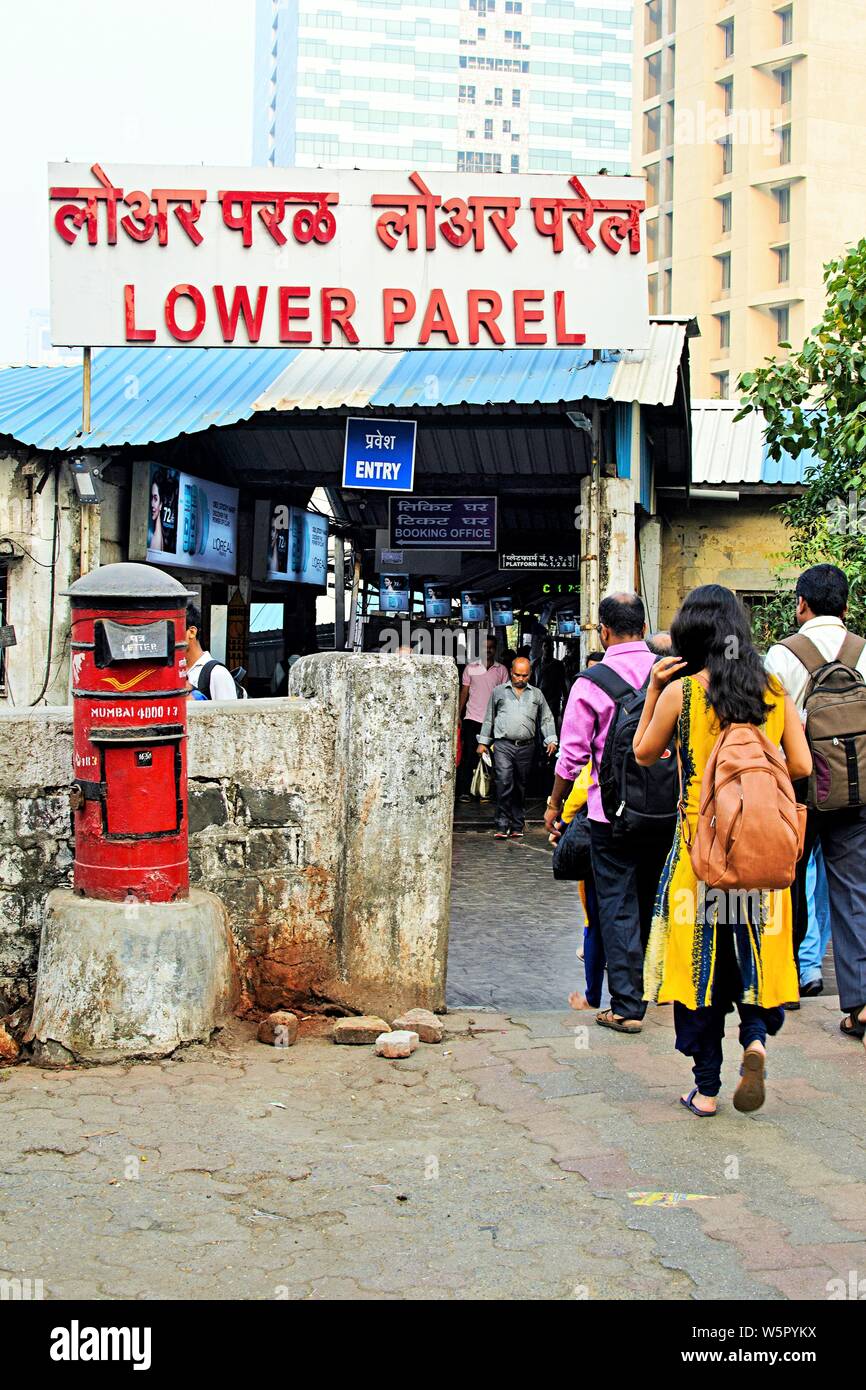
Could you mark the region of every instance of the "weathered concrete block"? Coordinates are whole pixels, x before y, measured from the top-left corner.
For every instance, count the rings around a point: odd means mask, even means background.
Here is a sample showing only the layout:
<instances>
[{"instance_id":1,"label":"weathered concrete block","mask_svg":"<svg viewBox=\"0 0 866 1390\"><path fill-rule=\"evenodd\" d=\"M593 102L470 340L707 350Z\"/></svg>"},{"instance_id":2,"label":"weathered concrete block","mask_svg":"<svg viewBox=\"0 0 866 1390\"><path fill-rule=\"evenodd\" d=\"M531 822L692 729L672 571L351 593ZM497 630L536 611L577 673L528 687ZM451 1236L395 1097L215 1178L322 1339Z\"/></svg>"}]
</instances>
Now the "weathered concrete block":
<instances>
[{"instance_id":1,"label":"weathered concrete block","mask_svg":"<svg viewBox=\"0 0 866 1390\"><path fill-rule=\"evenodd\" d=\"M251 829L248 833L246 842L247 850L247 868L254 873L279 872L282 867L291 869L301 867L303 863L302 836L299 828L287 829Z\"/></svg>"},{"instance_id":2,"label":"weathered concrete block","mask_svg":"<svg viewBox=\"0 0 866 1390\"><path fill-rule=\"evenodd\" d=\"M4 753L0 761L0 791L12 790L16 795L31 793L42 797L46 788L67 789L72 781L72 731L71 712L67 707L24 710L0 709L0 745Z\"/></svg>"},{"instance_id":3,"label":"weathered concrete block","mask_svg":"<svg viewBox=\"0 0 866 1390\"><path fill-rule=\"evenodd\" d=\"M339 975L349 984L347 1001L372 1013L391 1015L407 1007L444 1008L449 916L457 682L455 663L443 657L322 653L298 661L290 674L290 689L340 713L331 798L335 836L344 844L337 894L341 917L337 930Z\"/></svg>"},{"instance_id":4,"label":"weathered concrete block","mask_svg":"<svg viewBox=\"0 0 866 1390\"><path fill-rule=\"evenodd\" d=\"M207 1040L215 1029L227 1021L238 996L237 968L225 911L215 896L192 889L189 899L177 903L124 905L81 898L66 890L54 890L47 899L33 1021L24 1041L56 1042L82 1060L113 1061L130 1056L163 1056L187 1042Z\"/></svg>"},{"instance_id":5,"label":"weathered concrete block","mask_svg":"<svg viewBox=\"0 0 866 1390\"><path fill-rule=\"evenodd\" d=\"M265 788L240 785L239 790L239 804L245 814L249 824L255 826L276 827L299 823L303 816L303 800L295 792L270 790Z\"/></svg>"},{"instance_id":6,"label":"weathered concrete block","mask_svg":"<svg viewBox=\"0 0 866 1390\"><path fill-rule=\"evenodd\" d=\"M415 1051L419 1043L419 1038L417 1032L406 1030L383 1032L376 1040L375 1049L377 1055L390 1059L396 1059L408 1057Z\"/></svg>"},{"instance_id":7,"label":"weathered concrete block","mask_svg":"<svg viewBox=\"0 0 866 1390\"><path fill-rule=\"evenodd\" d=\"M34 836L42 840L50 838L56 841L70 840L72 836L72 819L69 805L68 792L59 792L52 795L33 797L18 797L15 802L15 833L19 840Z\"/></svg>"},{"instance_id":8,"label":"weathered concrete block","mask_svg":"<svg viewBox=\"0 0 866 1390\"><path fill-rule=\"evenodd\" d=\"M398 1018L392 1021L392 1030L408 1030L416 1032L421 1042L432 1044L437 1044L442 1042L444 1034L444 1027L441 1019L428 1010L415 1008L406 1011Z\"/></svg>"},{"instance_id":9,"label":"weathered concrete block","mask_svg":"<svg viewBox=\"0 0 866 1390\"><path fill-rule=\"evenodd\" d=\"M188 796L189 832L191 836L212 827L224 825L228 819L228 812L223 787L217 782L208 783L189 781Z\"/></svg>"},{"instance_id":10,"label":"weathered concrete block","mask_svg":"<svg viewBox=\"0 0 866 1390\"><path fill-rule=\"evenodd\" d=\"M380 1018L369 1016L336 1019L332 1035L335 1043L354 1045L372 1045L381 1034L390 1032L389 1025Z\"/></svg>"},{"instance_id":11,"label":"weathered concrete block","mask_svg":"<svg viewBox=\"0 0 866 1390\"><path fill-rule=\"evenodd\" d=\"M0 975L21 977L32 972L36 967L39 946L38 939L33 931L24 928L0 934Z\"/></svg>"},{"instance_id":12,"label":"weathered concrete block","mask_svg":"<svg viewBox=\"0 0 866 1390\"><path fill-rule=\"evenodd\" d=\"M280 1010L272 1013L259 1024L257 1031L258 1041L277 1047L288 1047L294 1045L297 1039L299 1026L299 1020L295 1014L284 1010Z\"/></svg>"}]
</instances>

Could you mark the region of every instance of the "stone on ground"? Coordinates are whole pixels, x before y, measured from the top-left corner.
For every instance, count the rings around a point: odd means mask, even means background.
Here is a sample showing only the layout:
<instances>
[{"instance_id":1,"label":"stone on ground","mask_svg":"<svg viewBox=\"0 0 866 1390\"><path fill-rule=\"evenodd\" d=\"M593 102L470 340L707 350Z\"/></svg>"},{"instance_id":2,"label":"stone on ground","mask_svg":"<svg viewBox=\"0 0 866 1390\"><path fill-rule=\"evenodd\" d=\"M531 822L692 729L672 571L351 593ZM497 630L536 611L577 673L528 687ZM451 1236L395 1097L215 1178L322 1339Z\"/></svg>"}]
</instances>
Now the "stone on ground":
<instances>
[{"instance_id":1,"label":"stone on ground","mask_svg":"<svg viewBox=\"0 0 866 1390\"><path fill-rule=\"evenodd\" d=\"M355 1016L337 1019L333 1028L333 1039L335 1043L354 1045L369 1045L375 1043L380 1034L390 1032L389 1025L383 1020L374 1016Z\"/></svg>"},{"instance_id":2,"label":"stone on ground","mask_svg":"<svg viewBox=\"0 0 866 1390\"><path fill-rule=\"evenodd\" d=\"M375 1046L376 1054L389 1059L407 1058L418 1048L419 1040L417 1032L405 1030L383 1032L376 1040Z\"/></svg>"},{"instance_id":3,"label":"stone on ground","mask_svg":"<svg viewBox=\"0 0 866 1390\"><path fill-rule=\"evenodd\" d=\"M259 1024L257 1034L259 1042L278 1047L289 1047L295 1044L298 1036L299 1020L295 1014L284 1010L279 1010L272 1013Z\"/></svg>"},{"instance_id":4,"label":"stone on ground","mask_svg":"<svg viewBox=\"0 0 866 1390\"><path fill-rule=\"evenodd\" d=\"M422 1008L414 1008L406 1011L397 1019L393 1021L392 1026L393 1030L407 1030L416 1032L421 1042L431 1044L441 1043L444 1035L444 1026L442 1020L430 1011Z\"/></svg>"}]
</instances>

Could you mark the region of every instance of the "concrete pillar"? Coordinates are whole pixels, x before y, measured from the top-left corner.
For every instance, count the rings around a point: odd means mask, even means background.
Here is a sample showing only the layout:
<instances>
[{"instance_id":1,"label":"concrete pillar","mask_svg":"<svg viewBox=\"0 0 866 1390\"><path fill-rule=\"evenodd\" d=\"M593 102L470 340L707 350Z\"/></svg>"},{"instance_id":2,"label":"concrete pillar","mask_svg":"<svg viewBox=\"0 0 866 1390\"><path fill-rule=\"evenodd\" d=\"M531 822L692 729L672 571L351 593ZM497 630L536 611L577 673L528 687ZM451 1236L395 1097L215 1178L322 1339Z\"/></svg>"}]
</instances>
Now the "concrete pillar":
<instances>
[{"instance_id":1,"label":"concrete pillar","mask_svg":"<svg viewBox=\"0 0 866 1390\"><path fill-rule=\"evenodd\" d=\"M297 663L290 674L290 693L317 698L337 715L336 769L331 797L335 835L343 837L344 851L336 893L334 924L339 975L345 982L345 1001L350 1007L390 1018L394 1010L412 1006L444 1009L449 915L457 688L456 665L448 658L391 654L322 653Z\"/></svg>"},{"instance_id":2,"label":"concrete pillar","mask_svg":"<svg viewBox=\"0 0 866 1390\"><path fill-rule=\"evenodd\" d=\"M645 517L641 525L638 539L642 593L647 612L648 629L651 633L657 631L659 627L662 551L662 521L660 517Z\"/></svg>"},{"instance_id":3,"label":"concrete pillar","mask_svg":"<svg viewBox=\"0 0 866 1390\"><path fill-rule=\"evenodd\" d=\"M600 597L613 592L632 592L635 587L635 515L633 483L631 479L602 477L599 483L599 577Z\"/></svg>"}]
</instances>

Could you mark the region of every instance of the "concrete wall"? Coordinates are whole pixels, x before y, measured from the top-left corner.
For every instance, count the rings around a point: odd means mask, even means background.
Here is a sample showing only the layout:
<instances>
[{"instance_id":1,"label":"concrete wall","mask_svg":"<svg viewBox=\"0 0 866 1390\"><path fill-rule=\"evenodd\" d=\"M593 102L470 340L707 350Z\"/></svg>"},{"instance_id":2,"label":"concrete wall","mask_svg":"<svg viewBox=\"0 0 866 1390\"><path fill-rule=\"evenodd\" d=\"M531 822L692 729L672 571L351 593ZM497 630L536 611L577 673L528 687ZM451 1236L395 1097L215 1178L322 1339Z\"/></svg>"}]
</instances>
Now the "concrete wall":
<instances>
[{"instance_id":1,"label":"concrete wall","mask_svg":"<svg viewBox=\"0 0 866 1390\"><path fill-rule=\"evenodd\" d=\"M788 547L788 534L771 498L763 496L743 497L737 502L694 502L689 505L666 505L662 528L662 553L659 628L668 627L681 601L690 590L703 583L721 583L739 592L774 590L777 584L776 569Z\"/></svg>"},{"instance_id":2,"label":"concrete wall","mask_svg":"<svg viewBox=\"0 0 866 1390\"><path fill-rule=\"evenodd\" d=\"M58 463L56 476L50 473L41 492L37 490L46 470L54 467L53 455L22 450L20 456L0 455L0 563L7 566L8 586L7 621L16 628L17 645L7 650L7 691L0 694L0 708L27 708L33 701L49 706L61 705L69 698L70 608L63 593L75 579L97 565L126 558L128 487L126 468L108 465L100 481L102 500L100 507L82 507L78 504L68 463ZM48 662L49 616L52 612L51 589L52 544L55 536L55 506L57 514L57 536L55 557L52 652Z\"/></svg>"},{"instance_id":3,"label":"concrete wall","mask_svg":"<svg viewBox=\"0 0 866 1390\"><path fill-rule=\"evenodd\" d=\"M292 670L292 698L225 705L190 705L189 772L190 859L193 883L218 894L228 909L244 977L243 1007L321 1007L394 1013L411 1006L444 1007L449 900L457 682L454 664L442 658L333 653L306 658ZM32 994L44 902L50 888L71 883L73 848L67 793L71 778L71 713L67 708L22 712L0 711L0 1013L23 1003Z\"/></svg>"}]
</instances>

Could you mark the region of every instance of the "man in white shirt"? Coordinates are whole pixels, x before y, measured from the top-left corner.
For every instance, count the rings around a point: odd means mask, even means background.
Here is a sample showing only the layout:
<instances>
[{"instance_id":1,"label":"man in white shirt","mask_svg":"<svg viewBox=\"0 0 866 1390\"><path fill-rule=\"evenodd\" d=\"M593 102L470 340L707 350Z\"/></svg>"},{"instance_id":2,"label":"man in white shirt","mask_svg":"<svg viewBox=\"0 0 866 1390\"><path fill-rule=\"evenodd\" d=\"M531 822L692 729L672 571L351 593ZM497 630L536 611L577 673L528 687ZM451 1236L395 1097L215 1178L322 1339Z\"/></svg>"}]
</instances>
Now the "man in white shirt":
<instances>
[{"instance_id":1,"label":"man in white shirt","mask_svg":"<svg viewBox=\"0 0 866 1390\"><path fill-rule=\"evenodd\" d=\"M186 612L187 677L191 688L199 689L199 680L205 666L214 661L209 651L203 649L198 639L198 635L201 630L201 612L194 604L188 604ZM207 700L218 701L236 700L238 696L234 679L224 664L216 662L211 668L202 693Z\"/></svg>"},{"instance_id":2,"label":"man in white shirt","mask_svg":"<svg viewBox=\"0 0 866 1390\"><path fill-rule=\"evenodd\" d=\"M840 1024L846 1035L862 1038L866 1035L866 806L850 810L810 811L805 848L792 891L795 961L808 924L805 878L814 843L820 838L827 875L835 965L842 1009L850 1016ZM796 582L797 620L800 635L809 639L828 663L838 657L847 633L845 625L849 589L845 574L836 566L821 563L804 572ZM787 646L774 645L766 656L766 669L778 677L802 715L811 677L802 662ZM866 647L858 658L856 668L866 680Z\"/></svg>"}]
</instances>

